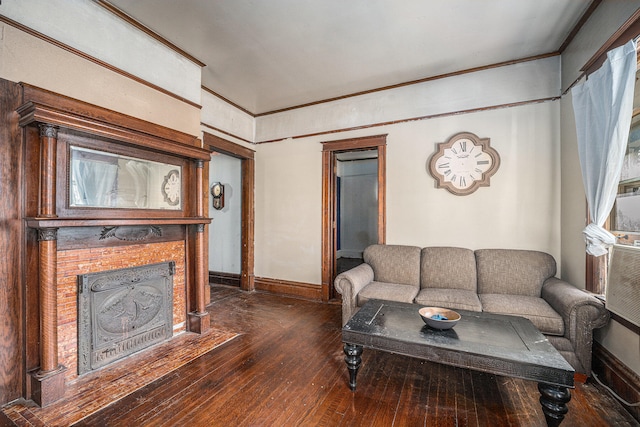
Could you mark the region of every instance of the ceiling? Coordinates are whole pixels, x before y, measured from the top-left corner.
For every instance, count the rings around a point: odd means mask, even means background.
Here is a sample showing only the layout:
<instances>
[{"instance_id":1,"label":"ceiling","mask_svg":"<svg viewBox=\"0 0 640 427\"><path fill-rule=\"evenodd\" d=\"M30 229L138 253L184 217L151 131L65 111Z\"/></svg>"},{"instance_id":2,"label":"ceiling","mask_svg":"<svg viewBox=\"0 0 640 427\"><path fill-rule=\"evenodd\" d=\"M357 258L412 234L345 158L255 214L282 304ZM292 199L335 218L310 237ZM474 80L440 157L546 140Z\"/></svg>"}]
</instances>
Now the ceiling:
<instances>
[{"instance_id":1,"label":"ceiling","mask_svg":"<svg viewBox=\"0 0 640 427\"><path fill-rule=\"evenodd\" d=\"M252 114L259 114L449 73L558 51L592 2L583 0L267 0L108 0L111 4L204 63L202 85Z\"/></svg>"}]
</instances>

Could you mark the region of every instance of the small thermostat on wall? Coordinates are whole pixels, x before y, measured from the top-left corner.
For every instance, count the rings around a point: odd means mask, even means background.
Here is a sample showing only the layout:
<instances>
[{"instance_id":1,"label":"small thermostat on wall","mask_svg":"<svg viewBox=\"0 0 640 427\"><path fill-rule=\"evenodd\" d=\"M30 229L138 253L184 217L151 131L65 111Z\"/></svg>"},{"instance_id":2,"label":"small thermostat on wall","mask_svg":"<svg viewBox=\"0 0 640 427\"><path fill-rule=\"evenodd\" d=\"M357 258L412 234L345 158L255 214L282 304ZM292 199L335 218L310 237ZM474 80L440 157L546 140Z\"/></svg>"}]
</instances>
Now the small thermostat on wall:
<instances>
[{"instance_id":1,"label":"small thermostat on wall","mask_svg":"<svg viewBox=\"0 0 640 427\"><path fill-rule=\"evenodd\" d=\"M213 183L211 187L212 201L213 208L220 210L224 208L224 185L219 182L215 182L217 183Z\"/></svg>"}]
</instances>

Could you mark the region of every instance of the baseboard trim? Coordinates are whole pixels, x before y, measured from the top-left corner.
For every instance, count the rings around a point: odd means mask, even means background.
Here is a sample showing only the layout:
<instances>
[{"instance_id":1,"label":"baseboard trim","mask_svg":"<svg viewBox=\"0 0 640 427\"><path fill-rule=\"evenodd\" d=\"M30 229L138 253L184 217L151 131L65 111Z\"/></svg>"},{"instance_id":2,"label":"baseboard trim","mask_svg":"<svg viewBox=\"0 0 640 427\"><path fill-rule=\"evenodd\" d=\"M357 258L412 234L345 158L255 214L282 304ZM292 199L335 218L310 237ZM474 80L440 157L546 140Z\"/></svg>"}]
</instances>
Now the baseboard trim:
<instances>
[{"instance_id":1,"label":"baseboard trim","mask_svg":"<svg viewBox=\"0 0 640 427\"><path fill-rule=\"evenodd\" d=\"M600 380L626 401L631 403L640 401L640 376L630 369L599 343L594 341L593 346L593 359L592 368ZM640 423L640 407L629 407L623 405L628 412Z\"/></svg>"},{"instance_id":2,"label":"baseboard trim","mask_svg":"<svg viewBox=\"0 0 640 427\"><path fill-rule=\"evenodd\" d=\"M241 275L239 274L210 271L209 272L209 284L218 284L234 286L240 287L241 281Z\"/></svg>"},{"instance_id":3,"label":"baseboard trim","mask_svg":"<svg viewBox=\"0 0 640 427\"><path fill-rule=\"evenodd\" d=\"M322 299L321 285L317 285L299 282L289 281L277 279L273 279L260 277L255 277L255 289L258 291L262 291L282 295L294 296L297 297L312 300L321 301Z\"/></svg>"}]
</instances>

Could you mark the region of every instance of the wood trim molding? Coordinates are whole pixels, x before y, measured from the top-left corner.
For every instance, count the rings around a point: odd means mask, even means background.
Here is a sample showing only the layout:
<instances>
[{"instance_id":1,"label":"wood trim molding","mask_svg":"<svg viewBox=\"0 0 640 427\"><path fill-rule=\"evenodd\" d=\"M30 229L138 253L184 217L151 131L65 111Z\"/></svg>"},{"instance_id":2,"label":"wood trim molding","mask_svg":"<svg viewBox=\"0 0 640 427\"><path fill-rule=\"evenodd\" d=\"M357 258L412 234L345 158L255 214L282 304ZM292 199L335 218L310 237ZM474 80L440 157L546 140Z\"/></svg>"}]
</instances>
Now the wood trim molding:
<instances>
[{"instance_id":1,"label":"wood trim molding","mask_svg":"<svg viewBox=\"0 0 640 427\"><path fill-rule=\"evenodd\" d=\"M204 160L210 160L209 152L201 147L200 141L196 136L190 135L107 109L91 104L53 93L53 92L23 83L24 99L28 101L16 110L20 116L19 123L22 127L37 123L45 123L89 133L103 137L163 152Z\"/></svg>"},{"instance_id":2,"label":"wood trim molding","mask_svg":"<svg viewBox=\"0 0 640 427\"><path fill-rule=\"evenodd\" d=\"M241 159L242 186L241 229L241 280L240 285L241 289L252 292L255 288L255 273L254 275L255 253L254 245L255 237L255 168L254 151L240 145L211 134L203 132L203 143L211 151L215 151Z\"/></svg>"},{"instance_id":3,"label":"wood trim molding","mask_svg":"<svg viewBox=\"0 0 640 427\"><path fill-rule=\"evenodd\" d=\"M558 50L559 53L563 53L564 51L573 40L585 23L586 23L603 0L593 0L585 12L581 17L577 23L573 28Z\"/></svg>"},{"instance_id":4,"label":"wood trim molding","mask_svg":"<svg viewBox=\"0 0 640 427\"><path fill-rule=\"evenodd\" d=\"M325 103L327 103L349 98L385 91L446 78L507 66L551 57L558 56L560 52L553 52L544 54L501 62L493 64L437 75L418 79L405 82L353 93L289 107L262 113L255 114L256 117L266 116Z\"/></svg>"},{"instance_id":5,"label":"wood trim molding","mask_svg":"<svg viewBox=\"0 0 640 427\"><path fill-rule=\"evenodd\" d=\"M380 135L368 136L331 141L322 142L323 147L323 151L342 151L357 150L375 148L386 145L386 140L387 134L382 134Z\"/></svg>"},{"instance_id":6,"label":"wood trim molding","mask_svg":"<svg viewBox=\"0 0 640 427\"><path fill-rule=\"evenodd\" d=\"M242 241L241 256L241 279L240 286L242 290L253 291L255 288L255 275L254 271L255 259L255 162L253 158L243 158L242 163L242 202L241 237Z\"/></svg>"},{"instance_id":7,"label":"wood trim molding","mask_svg":"<svg viewBox=\"0 0 640 427\"><path fill-rule=\"evenodd\" d=\"M216 152L218 152L236 157L250 159L254 159L255 151L253 150L234 143L217 136L204 132L203 135L204 146L214 148Z\"/></svg>"},{"instance_id":8,"label":"wood trim molding","mask_svg":"<svg viewBox=\"0 0 640 427\"><path fill-rule=\"evenodd\" d=\"M416 121L453 116L505 108L508 108L559 100L560 96L543 98L518 102L513 103L501 104L463 110L454 111L414 117L370 124L330 130L311 133L294 135L256 142L254 144L260 144L278 142L287 139L297 139L345 132L399 124Z\"/></svg>"},{"instance_id":9,"label":"wood trim molding","mask_svg":"<svg viewBox=\"0 0 640 427\"><path fill-rule=\"evenodd\" d=\"M241 106L237 104L225 97L221 95L209 88L203 85L202 84L201 89L204 91L218 98L246 114L249 115L254 118L256 117L256 114L255 114Z\"/></svg>"},{"instance_id":10,"label":"wood trim molding","mask_svg":"<svg viewBox=\"0 0 640 427\"><path fill-rule=\"evenodd\" d=\"M333 282L336 271L335 261L336 255L336 174L335 165L337 152L376 149L378 153L378 243L382 244L386 243L386 134L323 142L322 157L322 251L322 301L328 301L334 298Z\"/></svg>"},{"instance_id":11,"label":"wood trim molding","mask_svg":"<svg viewBox=\"0 0 640 427\"><path fill-rule=\"evenodd\" d=\"M607 56L607 52L615 48L623 45L640 34L640 8L602 45L602 46L589 60L581 69L583 73L588 75L602 66Z\"/></svg>"},{"instance_id":12,"label":"wood trim molding","mask_svg":"<svg viewBox=\"0 0 640 427\"><path fill-rule=\"evenodd\" d=\"M42 40L64 50L107 69L155 90L196 108L201 109L201 105L141 78L90 55L32 29L17 22L0 14L0 21L32 36Z\"/></svg>"},{"instance_id":13,"label":"wood trim molding","mask_svg":"<svg viewBox=\"0 0 640 427\"><path fill-rule=\"evenodd\" d=\"M336 184L335 171L333 166L335 162L335 155L330 151L322 151L322 223L321 246L322 259L321 270L322 301L329 301L332 297L332 282L336 269L335 263L336 241L335 243L336 225L334 220L335 212L335 188Z\"/></svg>"},{"instance_id":14,"label":"wood trim molding","mask_svg":"<svg viewBox=\"0 0 640 427\"><path fill-rule=\"evenodd\" d=\"M615 321L628 329L634 333L638 335L640 335L640 326L637 325L631 322L625 318L615 313L611 312L610 311L610 315L611 319Z\"/></svg>"},{"instance_id":15,"label":"wood trim molding","mask_svg":"<svg viewBox=\"0 0 640 427\"><path fill-rule=\"evenodd\" d=\"M599 379L609 387L617 394L628 402L640 402L640 377L630 369L598 342L594 340L593 347L593 372L597 375ZM632 407L624 406L636 420L640 422L640 407Z\"/></svg>"},{"instance_id":16,"label":"wood trim molding","mask_svg":"<svg viewBox=\"0 0 640 427\"><path fill-rule=\"evenodd\" d=\"M241 281L241 274L228 273L215 271L209 271L209 284L218 284L231 286L240 287Z\"/></svg>"},{"instance_id":17,"label":"wood trim molding","mask_svg":"<svg viewBox=\"0 0 640 427\"><path fill-rule=\"evenodd\" d=\"M95 3L117 16L132 26L138 29L157 41L199 66L204 68L206 64L172 43L140 22L117 7L105 0L95 0Z\"/></svg>"},{"instance_id":18,"label":"wood trim molding","mask_svg":"<svg viewBox=\"0 0 640 427\"><path fill-rule=\"evenodd\" d=\"M318 301L322 301L322 294L321 285L317 285L300 282L290 281L285 280L260 277L255 277L255 289L261 291L313 300Z\"/></svg>"},{"instance_id":19,"label":"wood trim molding","mask_svg":"<svg viewBox=\"0 0 640 427\"><path fill-rule=\"evenodd\" d=\"M415 121L461 115L504 108L508 108L559 100L562 97L558 96L506 104L501 104L471 109L415 117L385 122L371 123L373 124L336 129L306 134L293 135L274 139L254 142L231 133L201 121L201 125L205 127L233 138L251 144L262 144L279 142L289 138L294 139L298 139L326 135L336 134L350 131L366 129L405 123Z\"/></svg>"},{"instance_id":20,"label":"wood trim molding","mask_svg":"<svg viewBox=\"0 0 640 427\"><path fill-rule=\"evenodd\" d=\"M241 141L251 144L255 144L254 142L241 137L231 133L204 122L200 122L201 126L205 127L212 130L223 134L238 140Z\"/></svg>"},{"instance_id":21,"label":"wood trim molding","mask_svg":"<svg viewBox=\"0 0 640 427\"><path fill-rule=\"evenodd\" d=\"M378 244L386 244L386 145L379 145L378 147ZM385 142L386 144L386 137Z\"/></svg>"}]
</instances>

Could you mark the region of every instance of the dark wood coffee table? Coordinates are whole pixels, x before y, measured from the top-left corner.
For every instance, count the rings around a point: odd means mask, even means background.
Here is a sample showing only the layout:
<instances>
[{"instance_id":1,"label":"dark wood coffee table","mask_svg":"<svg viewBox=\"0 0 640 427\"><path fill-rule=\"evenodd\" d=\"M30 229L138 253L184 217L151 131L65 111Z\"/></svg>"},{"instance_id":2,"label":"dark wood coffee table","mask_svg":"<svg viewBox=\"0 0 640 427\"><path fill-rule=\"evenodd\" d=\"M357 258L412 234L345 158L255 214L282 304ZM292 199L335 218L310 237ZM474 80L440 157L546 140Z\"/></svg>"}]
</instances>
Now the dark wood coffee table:
<instances>
[{"instance_id":1,"label":"dark wood coffee table","mask_svg":"<svg viewBox=\"0 0 640 427\"><path fill-rule=\"evenodd\" d=\"M418 313L419 305L376 300L369 300L348 322L342 329L345 359L350 375L350 388L355 391L357 373L360 366L363 347L395 353L453 366L506 376L536 381L541 394L540 401L548 426L558 426L568 411L566 404L571 398L569 388L574 388L574 369L527 318L456 310L463 316L453 329L445 330L434 330L425 325Z\"/></svg>"}]
</instances>

